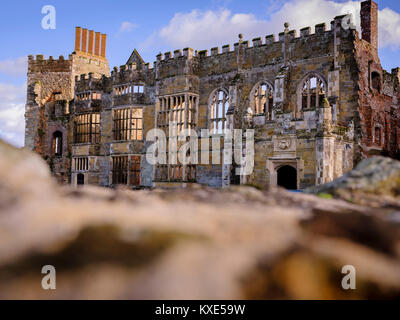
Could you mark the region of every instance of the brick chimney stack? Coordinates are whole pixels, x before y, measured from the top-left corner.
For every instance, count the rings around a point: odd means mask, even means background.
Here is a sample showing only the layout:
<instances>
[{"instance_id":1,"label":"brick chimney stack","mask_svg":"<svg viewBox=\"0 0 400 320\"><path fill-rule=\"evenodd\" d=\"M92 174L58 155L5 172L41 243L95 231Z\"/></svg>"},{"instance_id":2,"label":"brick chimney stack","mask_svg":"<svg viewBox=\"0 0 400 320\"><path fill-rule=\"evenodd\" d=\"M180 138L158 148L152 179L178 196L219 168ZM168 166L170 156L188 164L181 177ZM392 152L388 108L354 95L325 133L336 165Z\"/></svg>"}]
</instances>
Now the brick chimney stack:
<instances>
[{"instance_id":1,"label":"brick chimney stack","mask_svg":"<svg viewBox=\"0 0 400 320\"><path fill-rule=\"evenodd\" d=\"M93 49L94 41L94 32L93 30L89 30L89 36L88 53L92 55L93 55L93 51L94 47Z\"/></svg>"},{"instance_id":2,"label":"brick chimney stack","mask_svg":"<svg viewBox=\"0 0 400 320\"><path fill-rule=\"evenodd\" d=\"M81 35L82 31L80 27L76 27L76 31L75 48L75 52L81 51Z\"/></svg>"},{"instance_id":3,"label":"brick chimney stack","mask_svg":"<svg viewBox=\"0 0 400 320\"><path fill-rule=\"evenodd\" d=\"M101 37L101 56L104 58L106 58L106 48L107 36L106 34L102 34Z\"/></svg>"},{"instance_id":4,"label":"brick chimney stack","mask_svg":"<svg viewBox=\"0 0 400 320\"><path fill-rule=\"evenodd\" d=\"M79 52L88 54L92 55L106 59L106 49L107 35L100 32L97 32L80 27L76 27L75 44L75 52Z\"/></svg>"},{"instance_id":5,"label":"brick chimney stack","mask_svg":"<svg viewBox=\"0 0 400 320\"><path fill-rule=\"evenodd\" d=\"M100 46L101 38L101 34L100 32L96 32L95 35L95 49L94 53L96 56L100 56Z\"/></svg>"},{"instance_id":6,"label":"brick chimney stack","mask_svg":"<svg viewBox=\"0 0 400 320\"><path fill-rule=\"evenodd\" d=\"M80 51L85 52L87 52L87 43L88 35L88 31L87 29L83 29L82 36L82 50Z\"/></svg>"},{"instance_id":7,"label":"brick chimney stack","mask_svg":"<svg viewBox=\"0 0 400 320\"><path fill-rule=\"evenodd\" d=\"M368 42L376 49L378 48L378 4L371 0L361 2L361 9L360 13L361 17L361 21L362 39Z\"/></svg>"}]
</instances>

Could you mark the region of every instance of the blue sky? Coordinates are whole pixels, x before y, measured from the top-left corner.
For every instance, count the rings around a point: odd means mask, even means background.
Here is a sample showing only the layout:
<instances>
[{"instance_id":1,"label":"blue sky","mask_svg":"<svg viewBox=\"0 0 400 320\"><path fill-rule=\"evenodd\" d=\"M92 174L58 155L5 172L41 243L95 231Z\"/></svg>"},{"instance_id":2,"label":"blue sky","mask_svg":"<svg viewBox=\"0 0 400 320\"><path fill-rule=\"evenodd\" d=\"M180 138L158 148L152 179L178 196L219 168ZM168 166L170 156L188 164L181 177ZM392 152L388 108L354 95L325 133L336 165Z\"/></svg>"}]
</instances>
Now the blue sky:
<instances>
[{"instance_id":1,"label":"blue sky","mask_svg":"<svg viewBox=\"0 0 400 320\"><path fill-rule=\"evenodd\" d=\"M4 0L0 13L0 93L0 137L18 146L23 146L25 85L26 81L26 56L30 54L43 54L47 57L63 55L67 57L74 49L74 27L80 26L108 34L107 55L111 67L124 64L133 49L137 48L145 60L152 63L159 52L171 51L189 46L200 50L237 42L237 33L243 33L245 38L250 40L256 36L264 36L271 33L277 33L283 30L283 22L288 21L294 29L314 25L321 22L329 23L334 16L349 12L355 14L355 22L358 22L359 1L303 0L288 0L284 1L270 0L212 0L192 1L172 0L164 1L154 0L150 1L122 0L107 1L81 0L60 1L56 0L38 1ZM398 60L400 46L400 2L392 0L378 0L380 11L380 55L384 68L389 70L399 64ZM56 9L56 30L43 30L41 24L43 16L41 10L44 5L53 5Z\"/></svg>"}]
</instances>

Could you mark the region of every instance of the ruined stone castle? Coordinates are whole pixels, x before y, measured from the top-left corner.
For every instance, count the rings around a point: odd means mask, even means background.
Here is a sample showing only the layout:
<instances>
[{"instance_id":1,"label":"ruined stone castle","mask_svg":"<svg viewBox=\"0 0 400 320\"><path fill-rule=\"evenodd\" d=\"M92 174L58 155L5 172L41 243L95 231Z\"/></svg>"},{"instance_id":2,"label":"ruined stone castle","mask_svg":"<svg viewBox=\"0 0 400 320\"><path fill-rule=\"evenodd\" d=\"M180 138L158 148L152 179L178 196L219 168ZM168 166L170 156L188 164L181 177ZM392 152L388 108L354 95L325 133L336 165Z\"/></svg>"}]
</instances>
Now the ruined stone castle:
<instances>
[{"instance_id":1,"label":"ruined stone castle","mask_svg":"<svg viewBox=\"0 0 400 320\"><path fill-rule=\"evenodd\" d=\"M107 186L127 185L132 188L202 185L224 187L234 184L251 184L262 188L277 184L290 189L299 189L332 181L353 168L361 159L375 155L400 157L400 115L399 98L400 68L395 68L390 73L382 69L378 54L378 5L372 1L364 1L361 5L361 36L351 22L349 16L335 16L329 27L324 23L316 25L313 34L309 26L301 29L299 35L286 24L277 38L272 35L246 42L240 34L238 43L208 50L198 51L188 48L158 55L153 65L144 61L135 49L125 64L110 71L106 57L106 35L86 29L76 28L75 50L68 58L46 59L41 55L29 56L26 116L25 147L42 155L59 181L75 185L88 184ZM178 130L191 129L200 134L201 129L211 129L212 135L208 138L220 141L221 148L209 155L223 154L224 129L254 129L254 169L251 175L238 175L234 164L194 164L170 163L152 166L146 159L146 150L155 143L147 139L150 130L156 128L164 130L167 135L171 121L175 122ZM212 144L199 143L201 148L208 148Z\"/></svg>"}]
</instances>

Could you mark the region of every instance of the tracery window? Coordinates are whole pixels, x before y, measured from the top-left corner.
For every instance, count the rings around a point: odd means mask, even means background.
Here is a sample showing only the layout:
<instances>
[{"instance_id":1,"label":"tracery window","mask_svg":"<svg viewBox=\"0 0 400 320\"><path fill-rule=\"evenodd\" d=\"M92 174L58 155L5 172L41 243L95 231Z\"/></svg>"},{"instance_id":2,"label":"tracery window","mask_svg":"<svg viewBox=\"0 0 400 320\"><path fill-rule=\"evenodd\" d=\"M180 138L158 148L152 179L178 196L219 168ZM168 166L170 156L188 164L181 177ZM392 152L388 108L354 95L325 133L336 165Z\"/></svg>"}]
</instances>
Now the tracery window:
<instances>
[{"instance_id":1,"label":"tracery window","mask_svg":"<svg viewBox=\"0 0 400 320\"><path fill-rule=\"evenodd\" d=\"M226 115L229 108L229 96L226 91L222 89L217 89L213 94L211 98L210 113L210 122L209 127L211 132L215 134L222 134L227 127L227 122Z\"/></svg>"},{"instance_id":2,"label":"tracery window","mask_svg":"<svg viewBox=\"0 0 400 320\"><path fill-rule=\"evenodd\" d=\"M113 111L113 124L114 140L143 140L143 108L131 108L117 109Z\"/></svg>"},{"instance_id":3,"label":"tracery window","mask_svg":"<svg viewBox=\"0 0 400 320\"><path fill-rule=\"evenodd\" d=\"M268 83L264 82L257 85L254 90L253 97L253 103L252 107L253 115L266 115L267 119L271 119L271 114L273 103L273 94L274 96L273 87Z\"/></svg>"},{"instance_id":4,"label":"tracery window","mask_svg":"<svg viewBox=\"0 0 400 320\"><path fill-rule=\"evenodd\" d=\"M324 81L315 75L309 75L303 83L301 94L302 98L302 110L307 109L314 108L322 106L326 93L326 89L325 86Z\"/></svg>"},{"instance_id":5,"label":"tracery window","mask_svg":"<svg viewBox=\"0 0 400 320\"><path fill-rule=\"evenodd\" d=\"M100 143L100 113L86 113L88 114L77 115L75 119L74 126L74 139L75 143Z\"/></svg>"}]
</instances>

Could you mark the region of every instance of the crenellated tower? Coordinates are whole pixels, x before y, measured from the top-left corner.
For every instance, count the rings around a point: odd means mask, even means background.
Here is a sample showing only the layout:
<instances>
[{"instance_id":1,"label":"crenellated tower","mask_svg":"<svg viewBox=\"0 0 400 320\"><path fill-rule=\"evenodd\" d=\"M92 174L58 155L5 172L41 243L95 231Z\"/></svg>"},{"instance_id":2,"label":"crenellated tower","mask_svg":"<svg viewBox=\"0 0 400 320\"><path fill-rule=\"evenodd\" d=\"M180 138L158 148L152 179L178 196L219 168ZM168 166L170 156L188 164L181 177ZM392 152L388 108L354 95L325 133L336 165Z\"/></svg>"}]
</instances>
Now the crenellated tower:
<instances>
[{"instance_id":1,"label":"crenellated tower","mask_svg":"<svg viewBox=\"0 0 400 320\"><path fill-rule=\"evenodd\" d=\"M66 60L62 55L57 60L51 56L46 60L43 55L28 56L27 99L25 117L26 122L25 135L25 148L36 151L49 162L52 172L59 177L61 182L67 182L68 172L70 168L70 162L68 158L71 133L69 121L70 107L71 102L74 98L75 76L91 72L95 77L109 76L110 71L106 55L106 45L107 35L76 27L75 50Z\"/></svg>"}]
</instances>

